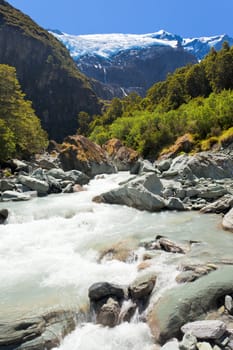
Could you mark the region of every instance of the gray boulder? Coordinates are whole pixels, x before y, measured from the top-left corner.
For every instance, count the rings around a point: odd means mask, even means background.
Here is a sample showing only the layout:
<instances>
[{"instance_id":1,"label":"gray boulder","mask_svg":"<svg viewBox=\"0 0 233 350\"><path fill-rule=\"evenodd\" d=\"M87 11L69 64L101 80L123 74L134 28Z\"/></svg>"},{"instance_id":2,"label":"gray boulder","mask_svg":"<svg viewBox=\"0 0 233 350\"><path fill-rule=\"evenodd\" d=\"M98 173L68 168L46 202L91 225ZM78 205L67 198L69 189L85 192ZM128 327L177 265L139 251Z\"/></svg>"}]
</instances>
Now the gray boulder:
<instances>
[{"instance_id":1,"label":"gray boulder","mask_svg":"<svg viewBox=\"0 0 233 350\"><path fill-rule=\"evenodd\" d=\"M201 340L205 339L208 340L215 340L220 338L226 331L226 324L223 322L219 320L203 320L201 321L197 321L188 323L181 327L181 329L183 333L187 333L188 332L193 334L197 339Z\"/></svg>"},{"instance_id":2,"label":"gray boulder","mask_svg":"<svg viewBox=\"0 0 233 350\"><path fill-rule=\"evenodd\" d=\"M160 211L161 209L165 208L165 202L163 198L157 195L155 195L147 190L142 186L136 188L125 186L122 187L118 188L100 195L94 198L93 197L93 201L101 203L101 202L106 203L113 204L126 205L130 207L133 207L140 210L147 210L152 212L156 211Z\"/></svg>"},{"instance_id":3,"label":"gray boulder","mask_svg":"<svg viewBox=\"0 0 233 350\"><path fill-rule=\"evenodd\" d=\"M203 198L209 200L213 200L223 196L224 195L228 193L228 191L222 186L214 184L209 184L208 187L203 187L197 188L199 193L198 192L198 197Z\"/></svg>"},{"instance_id":4,"label":"gray boulder","mask_svg":"<svg viewBox=\"0 0 233 350\"><path fill-rule=\"evenodd\" d=\"M182 350L196 350L197 338L190 332L185 332L185 333L181 342L179 345L179 349Z\"/></svg>"},{"instance_id":5,"label":"gray boulder","mask_svg":"<svg viewBox=\"0 0 233 350\"><path fill-rule=\"evenodd\" d=\"M76 325L76 316L74 312L70 311L55 311L39 317L34 317L26 319L20 320L14 323L8 323L0 324L0 350L41 350L45 349L49 350L58 346L64 336L73 331Z\"/></svg>"},{"instance_id":6,"label":"gray boulder","mask_svg":"<svg viewBox=\"0 0 233 350\"><path fill-rule=\"evenodd\" d=\"M166 205L167 209L172 210L182 211L186 210L186 208L183 203L179 198L174 197L170 197L167 202Z\"/></svg>"},{"instance_id":7,"label":"gray boulder","mask_svg":"<svg viewBox=\"0 0 233 350\"><path fill-rule=\"evenodd\" d=\"M89 177L85 174L80 171L76 170L64 171L61 169L50 169L47 174L50 176L59 180L66 180L74 182L72 183L83 185L88 183L89 181Z\"/></svg>"},{"instance_id":8,"label":"gray boulder","mask_svg":"<svg viewBox=\"0 0 233 350\"><path fill-rule=\"evenodd\" d=\"M1 199L3 202L10 201L25 201L31 199L31 196L28 194L22 193L15 191L6 191L1 194Z\"/></svg>"},{"instance_id":9,"label":"gray boulder","mask_svg":"<svg viewBox=\"0 0 233 350\"><path fill-rule=\"evenodd\" d=\"M180 350L179 344L177 339L173 339L175 340L172 340L168 342L162 346L161 350Z\"/></svg>"},{"instance_id":10,"label":"gray boulder","mask_svg":"<svg viewBox=\"0 0 233 350\"><path fill-rule=\"evenodd\" d=\"M193 156L183 155L176 157L172 162L170 169L166 172L162 173L164 177L180 175L182 177L185 172L186 177L190 175L194 176L198 178L205 178L218 179L231 178L233 175L233 159L228 155L221 153L206 152L202 152Z\"/></svg>"},{"instance_id":11,"label":"gray boulder","mask_svg":"<svg viewBox=\"0 0 233 350\"><path fill-rule=\"evenodd\" d=\"M197 345L197 349L200 350L212 350L212 346L207 342L198 342Z\"/></svg>"},{"instance_id":12,"label":"gray boulder","mask_svg":"<svg viewBox=\"0 0 233 350\"><path fill-rule=\"evenodd\" d=\"M232 232L233 232L233 207L223 218L222 224L223 228Z\"/></svg>"},{"instance_id":13,"label":"gray boulder","mask_svg":"<svg viewBox=\"0 0 233 350\"><path fill-rule=\"evenodd\" d=\"M190 284L186 284L168 291L160 298L152 308L148 318L148 322L155 340L163 343L173 337L178 337L181 327L188 322L191 322L196 320L212 309L217 309L219 300L227 295L233 293L233 286L232 282L233 266L225 266L197 280Z\"/></svg>"},{"instance_id":14,"label":"gray boulder","mask_svg":"<svg viewBox=\"0 0 233 350\"><path fill-rule=\"evenodd\" d=\"M2 192L10 190L14 190L15 188L15 182L12 180L5 179L1 179L0 182L0 191Z\"/></svg>"},{"instance_id":15,"label":"gray boulder","mask_svg":"<svg viewBox=\"0 0 233 350\"><path fill-rule=\"evenodd\" d=\"M29 188L29 189L37 191L40 194L47 194L49 189L49 184L46 182L29 176L21 175L19 176L18 177L18 182Z\"/></svg>"},{"instance_id":16,"label":"gray boulder","mask_svg":"<svg viewBox=\"0 0 233 350\"><path fill-rule=\"evenodd\" d=\"M225 301L224 304L225 308L229 313L230 314L232 315L233 313L233 299L230 295L226 295L225 297Z\"/></svg>"},{"instance_id":17,"label":"gray boulder","mask_svg":"<svg viewBox=\"0 0 233 350\"><path fill-rule=\"evenodd\" d=\"M168 159L162 160L156 164L158 169L159 169L160 172L167 171L168 171L171 165L172 161L172 159L170 158Z\"/></svg>"},{"instance_id":18,"label":"gray boulder","mask_svg":"<svg viewBox=\"0 0 233 350\"><path fill-rule=\"evenodd\" d=\"M115 189L108 192L102 194L94 198L93 201L99 202L103 202L111 204L116 204L125 205L136 208L140 210L157 211L162 210L165 206L165 201L160 195L163 189L163 185L157 175L153 173L147 173L135 179L129 181L125 184Z\"/></svg>"},{"instance_id":19,"label":"gray boulder","mask_svg":"<svg viewBox=\"0 0 233 350\"><path fill-rule=\"evenodd\" d=\"M233 196L231 195L226 195L217 200L204 206L201 210L202 213L214 213L218 214L221 213L226 214L233 206Z\"/></svg>"}]
</instances>

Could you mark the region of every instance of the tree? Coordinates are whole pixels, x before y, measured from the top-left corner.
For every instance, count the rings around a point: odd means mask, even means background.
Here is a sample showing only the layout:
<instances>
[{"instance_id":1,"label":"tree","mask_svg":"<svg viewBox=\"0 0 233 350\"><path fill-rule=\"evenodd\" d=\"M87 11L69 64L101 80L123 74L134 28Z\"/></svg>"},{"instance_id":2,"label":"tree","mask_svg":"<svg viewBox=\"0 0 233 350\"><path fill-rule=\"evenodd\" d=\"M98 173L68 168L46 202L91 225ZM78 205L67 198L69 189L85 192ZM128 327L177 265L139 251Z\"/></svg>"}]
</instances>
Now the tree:
<instances>
[{"instance_id":1,"label":"tree","mask_svg":"<svg viewBox=\"0 0 233 350\"><path fill-rule=\"evenodd\" d=\"M17 79L15 68L5 65L0 65L0 123L1 129L0 138L0 144L4 146L4 153L1 148L0 160L3 160L11 156L26 157L40 151L47 146L47 134L41 127L40 121L35 114L30 101L25 100L25 96L21 90L20 85Z\"/></svg>"}]
</instances>

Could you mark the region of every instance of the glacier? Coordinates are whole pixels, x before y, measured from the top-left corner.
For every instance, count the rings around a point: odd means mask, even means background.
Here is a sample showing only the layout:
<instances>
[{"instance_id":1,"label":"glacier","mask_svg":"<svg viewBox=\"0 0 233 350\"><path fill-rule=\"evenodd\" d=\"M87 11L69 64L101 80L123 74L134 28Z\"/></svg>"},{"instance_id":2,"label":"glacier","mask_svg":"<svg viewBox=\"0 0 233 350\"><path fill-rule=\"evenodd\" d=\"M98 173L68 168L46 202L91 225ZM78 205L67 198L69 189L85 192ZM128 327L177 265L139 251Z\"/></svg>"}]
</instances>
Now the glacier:
<instances>
[{"instance_id":1,"label":"glacier","mask_svg":"<svg viewBox=\"0 0 233 350\"><path fill-rule=\"evenodd\" d=\"M225 34L208 37L192 38L183 38L178 35L170 33L164 30L160 30L154 33L142 34L123 34L121 33L105 34L71 35L71 34L64 33L58 30L49 30L54 36L66 46L75 61L84 56L98 56L105 59L109 59L120 52L133 49L138 50L155 46L168 46L174 48L181 46L190 53L193 54L200 61L210 50L212 46L218 50L222 47L222 42L227 41L231 47L233 44L233 38L232 38Z\"/></svg>"}]
</instances>

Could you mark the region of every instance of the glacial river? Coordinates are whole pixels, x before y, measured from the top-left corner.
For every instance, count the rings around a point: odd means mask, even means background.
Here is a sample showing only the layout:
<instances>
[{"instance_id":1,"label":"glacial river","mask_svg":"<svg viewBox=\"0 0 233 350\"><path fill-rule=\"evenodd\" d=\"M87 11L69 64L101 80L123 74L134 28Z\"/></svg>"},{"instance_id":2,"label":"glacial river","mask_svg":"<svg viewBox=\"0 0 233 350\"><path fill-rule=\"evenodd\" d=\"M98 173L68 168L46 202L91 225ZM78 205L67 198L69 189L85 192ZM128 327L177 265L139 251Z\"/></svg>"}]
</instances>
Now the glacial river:
<instances>
[{"instance_id":1,"label":"glacial river","mask_svg":"<svg viewBox=\"0 0 233 350\"><path fill-rule=\"evenodd\" d=\"M8 223L0 227L0 321L7 321L30 315L38 315L50 310L73 308L85 308L88 303L88 287L95 282L106 281L128 286L143 271L138 272L137 266L142 260L144 248L139 247L139 243L146 240L151 240L158 234L177 240L196 240L202 242L193 246L192 251L185 256L158 252L151 265L146 271L155 271L159 277L151 299L155 301L167 289L176 285L175 278L178 273L177 266L182 262L192 263L213 262L232 258L233 235L221 230L221 217L216 215L202 215L196 212L172 212L150 213L122 206L92 203L93 196L118 186L119 182L129 177L128 172L98 177L85 186L86 191L72 194L52 195L42 198L35 198L28 202L0 203L0 208L8 208L10 212ZM124 323L112 329L105 328L91 323L84 323L78 326L75 331L66 337L59 348L61 350L151 350L153 342L148 326L135 317L131 323ZM115 243L123 241L131 242L138 258L127 263L114 260L99 261L100 252Z\"/></svg>"}]
</instances>

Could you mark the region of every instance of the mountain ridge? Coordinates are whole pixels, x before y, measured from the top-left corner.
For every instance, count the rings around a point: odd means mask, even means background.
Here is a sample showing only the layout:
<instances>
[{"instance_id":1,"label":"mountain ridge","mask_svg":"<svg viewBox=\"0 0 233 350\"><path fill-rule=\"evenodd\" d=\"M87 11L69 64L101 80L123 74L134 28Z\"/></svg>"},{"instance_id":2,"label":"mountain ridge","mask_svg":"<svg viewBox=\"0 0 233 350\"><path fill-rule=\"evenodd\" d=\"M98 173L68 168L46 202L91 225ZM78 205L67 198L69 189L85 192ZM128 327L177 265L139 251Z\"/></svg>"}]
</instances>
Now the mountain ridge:
<instances>
[{"instance_id":1,"label":"mountain ridge","mask_svg":"<svg viewBox=\"0 0 233 350\"><path fill-rule=\"evenodd\" d=\"M109 59L120 51L124 50L144 48L154 46L169 46L175 48L182 46L186 50L194 54L198 60L202 59L209 51L213 47L217 49L221 49L222 44L224 41L228 41L229 45L233 46L233 38L225 34L188 38L183 38L182 36L168 32L162 29L156 32L143 34L125 34L121 33L101 34L73 35L61 32L60 30L56 30L48 29L52 34L65 45L74 59L78 59L86 55L105 57Z\"/></svg>"}]
</instances>

